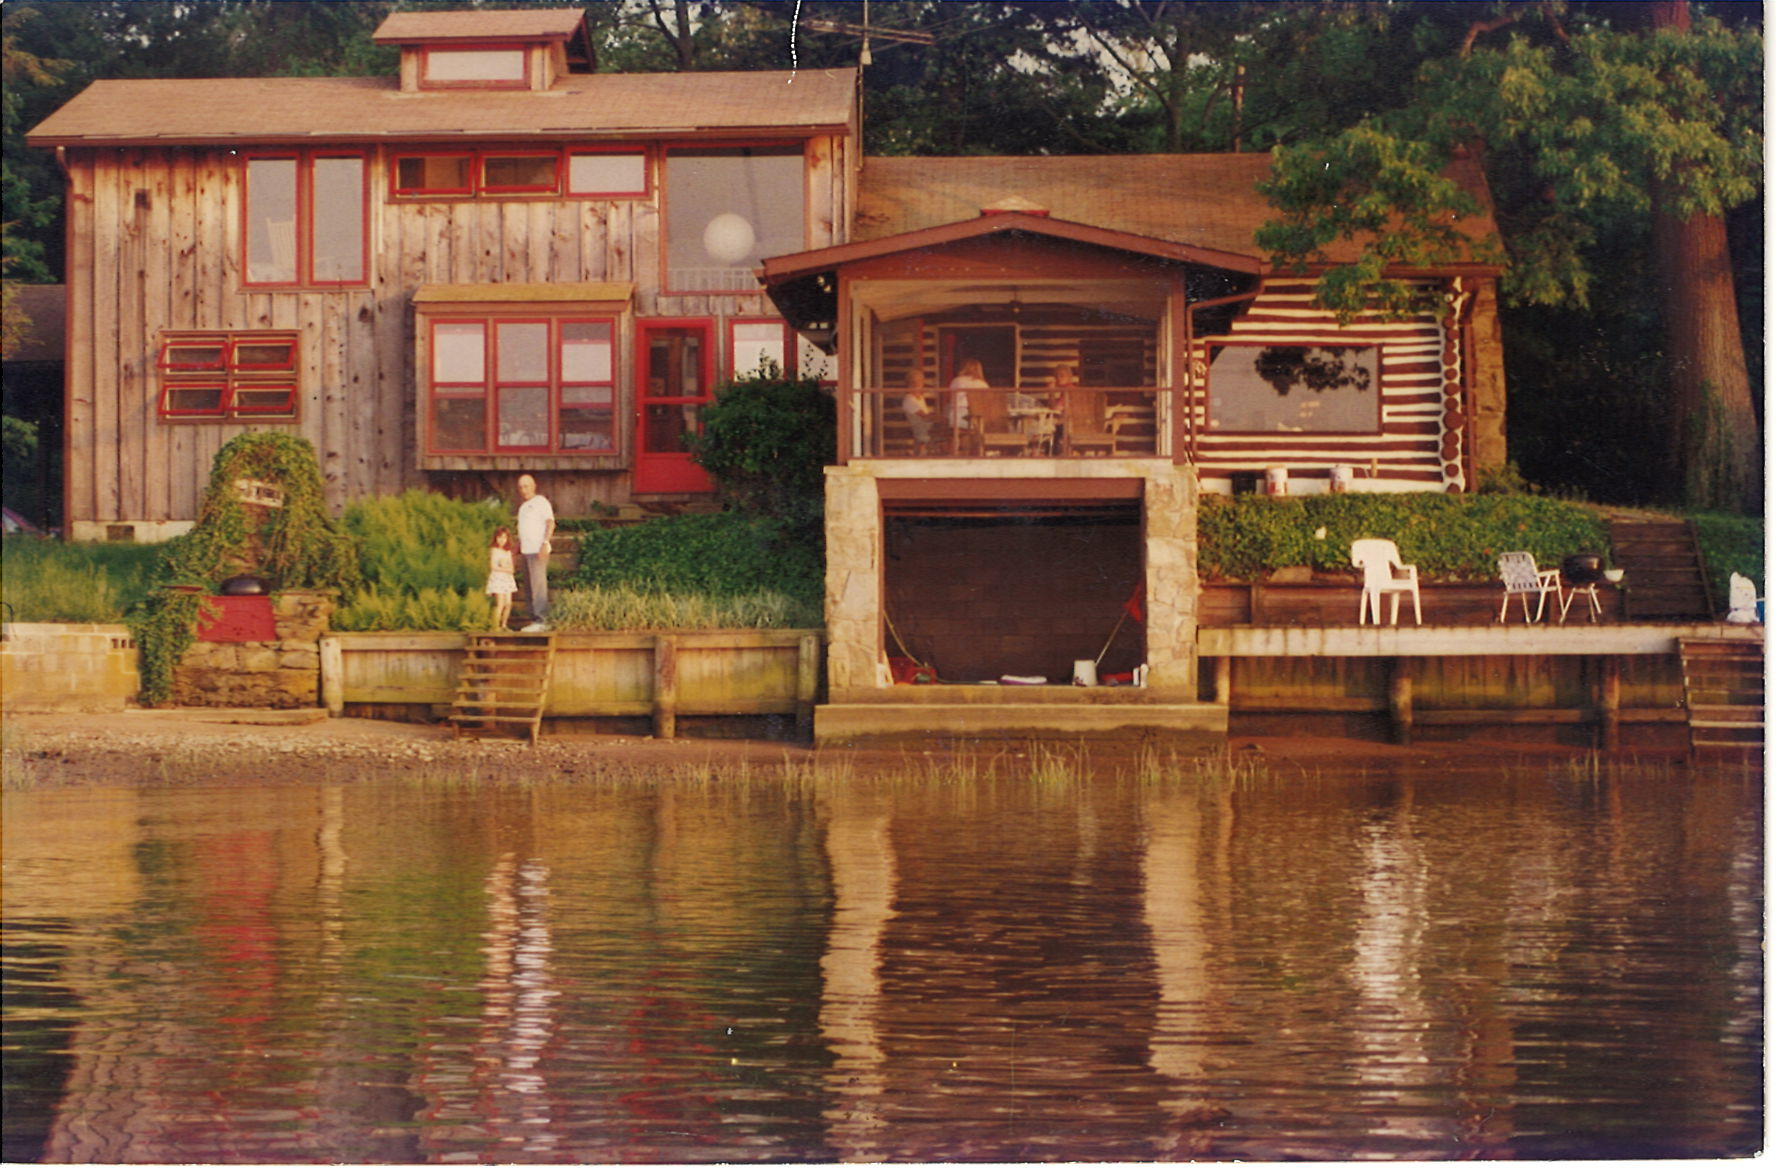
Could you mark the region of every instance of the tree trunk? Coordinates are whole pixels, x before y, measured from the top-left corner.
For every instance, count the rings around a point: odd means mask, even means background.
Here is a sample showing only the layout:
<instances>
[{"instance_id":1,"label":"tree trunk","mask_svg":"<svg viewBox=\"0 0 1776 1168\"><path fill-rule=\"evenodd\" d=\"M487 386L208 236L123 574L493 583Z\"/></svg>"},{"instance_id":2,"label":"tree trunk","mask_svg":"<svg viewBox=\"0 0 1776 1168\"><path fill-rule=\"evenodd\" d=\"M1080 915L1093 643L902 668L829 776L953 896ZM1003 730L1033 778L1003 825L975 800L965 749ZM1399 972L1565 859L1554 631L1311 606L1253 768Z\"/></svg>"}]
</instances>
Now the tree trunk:
<instances>
[{"instance_id":1,"label":"tree trunk","mask_svg":"<svg viewBox=\"0 0 1776 1168\"><path fill-rule=\"evenodd\" d=\"M1762 448L1738 320L1724 218L1698 213L1681 219L1660 210L1654 224L1656 274L1660 279L1667 373L1673 407L1668 437L1674 486L1680 484L1683 504L1690 509L1723 510L1752 514L1762 510ZM1687 30L1690 26L1687 0L1655 0L1650 6L1654 27Z\"/></svg>"}]
</instances>

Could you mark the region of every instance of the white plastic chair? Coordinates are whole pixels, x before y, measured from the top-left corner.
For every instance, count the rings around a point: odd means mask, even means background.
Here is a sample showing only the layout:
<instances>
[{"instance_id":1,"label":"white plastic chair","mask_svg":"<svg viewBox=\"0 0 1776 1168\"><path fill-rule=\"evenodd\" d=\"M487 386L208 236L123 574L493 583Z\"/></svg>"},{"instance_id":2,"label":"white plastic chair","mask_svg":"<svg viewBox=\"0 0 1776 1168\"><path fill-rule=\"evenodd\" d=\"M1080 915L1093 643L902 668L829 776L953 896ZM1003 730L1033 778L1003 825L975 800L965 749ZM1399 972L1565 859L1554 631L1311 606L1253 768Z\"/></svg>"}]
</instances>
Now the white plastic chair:
<instances>
[{"instance_id":1,"label":"white plastic chair","mask_svg":"<svg viewBox=\"0 0 1776 1168\"><path fill-rule=\"evenodd\" d=\"M1729 582L1727 623L1750 624L1759 622L1757 606L1760 601L1753 581L1738 573L1733 573Z\"/></svg>"},{"instance_id":2,"label":"white plastic chair","mask_svg":"<svg viewBox=\"0 0 1776 1168\"><path fill-rule=\"evenodd\" d=\"M1372 612L1375 624L1380 625L1380 602L1383 595L1390 595L1392 600L1390 623L1397 624L1401 593L1411 593L1416 624L1422 624L1418 578L1416 566L1402 564L1396 545L1391 540L1367 538L1354 540L1351 546L1351 564L1363 571L1363 592L1360 600L1359 623L1365 623Z\"/></svg>"},{"instance_id":3,"label":"white plastic chair","mask_svg":"<svg viewBox=\"0 0 1776 1168\"><path fill-rule=\"evenodd\" d=\"M1562 601L1559 568L1539 569L1532 554L1528 552L1506 552L1498 558L1498 568L1505 591L1498 619L1499 624L1504 621L1510 598L1515 594L1520 597L1526 624L1532 620L1529 610L1528 597L1532 592L1539 596L1533 620L1542 620L1549 593L1555 594L1557 605Z\"/></svg>"}]
</instances>

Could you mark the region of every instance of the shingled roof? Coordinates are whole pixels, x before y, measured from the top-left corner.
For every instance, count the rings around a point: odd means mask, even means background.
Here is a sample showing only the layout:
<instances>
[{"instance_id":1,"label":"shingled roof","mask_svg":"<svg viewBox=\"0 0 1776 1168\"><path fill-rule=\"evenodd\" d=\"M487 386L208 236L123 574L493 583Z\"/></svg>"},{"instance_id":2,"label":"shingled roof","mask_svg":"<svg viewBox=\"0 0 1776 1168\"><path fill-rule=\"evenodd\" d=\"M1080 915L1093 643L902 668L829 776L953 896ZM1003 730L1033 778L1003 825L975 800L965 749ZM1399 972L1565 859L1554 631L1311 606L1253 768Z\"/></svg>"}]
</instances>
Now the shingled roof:
<instances>
[{"instance_id":1,"label":"shingled roof","mask_svg":"<svg viewBox=\"0 0 1776 1168\"><path fill-rule=\"evenodd\" d=\"M501 140L545 140L646 135L652 137L729 132L799 135L843 131L855 117L855 69L785 71L570 75L545 92L511 91L401 93L394 78L310 78L101 80L92 84L29 133L27 143L39 147L163 144Z\"/></svg>"},{"instance_id":2,"label":"shingled roof","mask_svg":"<svg viewBox=\"0 0 1776 1168\"><path fill-rule=\"evenodd\" d=\"M882 239L973 218L1009 197L1040 208L1054 218L1196 247L1251 256L1260 254L1252 238L1258 226L1278 214L1254 189L1271 166L1268 154L1149 155L1008 157L868 157L862 170L852 241ZM1476 241L1496 237L1489 191L1477 160L1458 160L1449 173L1478 201L1484 213L1456 225ZM1356 257L1356 244L1340 242L1327 249L1334 262Z\"/></svg>"},{"instance_id":3,"label":"shingled roof","mask_svg":"<svg viewBox=\"0 0 1776 1168\"><path fill-rule=\"evenodd\" d=\"M576 8L554 9L439 11L423 10L391 13L371 36L376 43L411 43L425 41L468 40L479 42L510 40L555 40L570 38L584 23L583 10Z\"/></svg>"}]
</instances>

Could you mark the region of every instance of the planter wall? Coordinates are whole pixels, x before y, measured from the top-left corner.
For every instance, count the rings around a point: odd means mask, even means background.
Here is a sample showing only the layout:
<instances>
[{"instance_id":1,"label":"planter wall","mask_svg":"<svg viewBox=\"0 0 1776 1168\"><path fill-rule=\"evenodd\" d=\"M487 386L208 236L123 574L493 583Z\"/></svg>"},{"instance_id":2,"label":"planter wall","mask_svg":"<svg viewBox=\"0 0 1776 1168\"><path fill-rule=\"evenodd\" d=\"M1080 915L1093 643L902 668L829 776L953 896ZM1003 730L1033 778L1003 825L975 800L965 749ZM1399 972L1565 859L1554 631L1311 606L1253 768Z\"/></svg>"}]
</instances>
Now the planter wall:
<instances>
[{"instance_id":1,"label":"planter wall","mask_svg":"<svg viewBox=\"0 0 1776 1168\"><path fill-rule=\"evenodd\" d=\"M61 713L115 712L127 708L137 696L139 681L136 646L127 627L119 624L10 623L0 644L0 691L6 712Z\"/></svg>"}]
</instances>

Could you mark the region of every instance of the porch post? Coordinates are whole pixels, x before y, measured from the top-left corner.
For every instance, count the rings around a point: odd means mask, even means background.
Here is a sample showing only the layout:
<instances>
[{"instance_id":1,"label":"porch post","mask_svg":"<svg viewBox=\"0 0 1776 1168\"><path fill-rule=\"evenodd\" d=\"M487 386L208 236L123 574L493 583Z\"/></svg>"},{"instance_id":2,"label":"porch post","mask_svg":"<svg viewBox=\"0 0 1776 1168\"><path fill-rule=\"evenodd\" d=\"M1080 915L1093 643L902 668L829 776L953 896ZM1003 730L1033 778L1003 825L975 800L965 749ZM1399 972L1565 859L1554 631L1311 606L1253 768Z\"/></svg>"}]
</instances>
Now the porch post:
<instances>
[{"instance_id":1,"label":"porch post","mask_svg":"<svg viewBox=\"0 0 1776 1168\"><path fill-rule=\"evenodd\" d=\"M843 702L848 691L886 688L892 683L881 649L882 605L882 522L876 477L851 465L826 468L826 566L825 611L828 640L828 701Z\"/></svg>"},{"instance_id":2,"label":"porch post","mask_svg":"<svg viewBox=\"0 0 1776 1168\"><path fill-rule=\"evenodd\" d=\"M1165 692L1165 697L1155 694L1155 700L1196 701L1198 696L1196 633L1198 602L1196 510L1197 484L1193 467L1155 460L1144 482L1146 660L1149 688Z\"/></svg>"}]
</instances>

